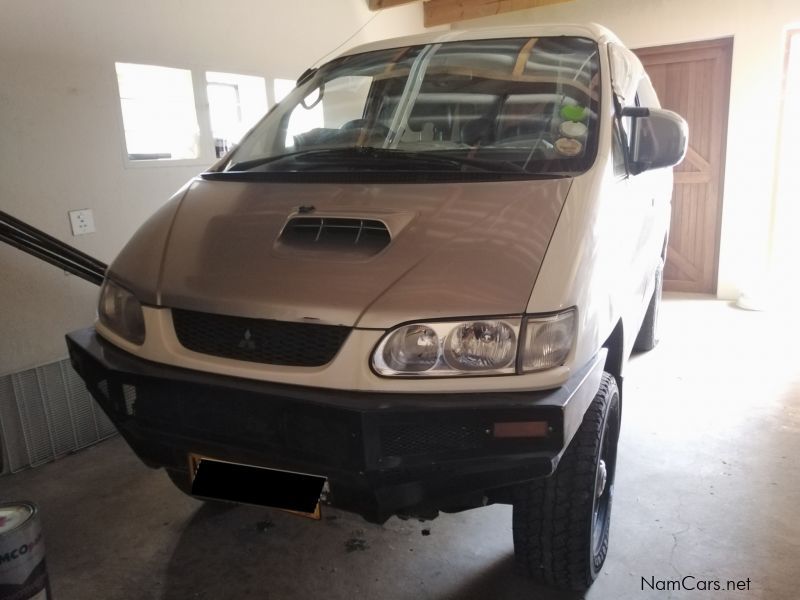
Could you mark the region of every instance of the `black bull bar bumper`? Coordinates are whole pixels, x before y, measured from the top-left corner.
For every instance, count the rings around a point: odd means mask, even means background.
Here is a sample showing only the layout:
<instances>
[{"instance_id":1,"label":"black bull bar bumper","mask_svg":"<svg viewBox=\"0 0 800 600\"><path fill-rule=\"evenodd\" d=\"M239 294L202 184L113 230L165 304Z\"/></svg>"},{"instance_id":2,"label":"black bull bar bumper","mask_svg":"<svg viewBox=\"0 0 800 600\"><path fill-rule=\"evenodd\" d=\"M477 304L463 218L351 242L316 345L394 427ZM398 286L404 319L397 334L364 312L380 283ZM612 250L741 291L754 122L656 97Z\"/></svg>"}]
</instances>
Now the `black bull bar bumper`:
<instances>
[{"instance_id":1,"label":"black bull bar bumper","mask_svg":"<svg viewBox=\"0 0 800 600\"><path fill-rule=\"evenodd\" d=\"M329 479L331 504L380 523L393 514L466 508L502 498L502 491L517 483L552 474L600 384L606 351L599 353L560 388L546 391L426 394L366 392L312 388L250 380L200 372L142 360L102 340L91 327L66 336L71 360L91 393L136 454L149 466L188 472L188 455L192 453L229 461L321 475ZM497 423L546 422L546 433L538 437L514 438L497 436Z\"/></svg>"}]
</instances>

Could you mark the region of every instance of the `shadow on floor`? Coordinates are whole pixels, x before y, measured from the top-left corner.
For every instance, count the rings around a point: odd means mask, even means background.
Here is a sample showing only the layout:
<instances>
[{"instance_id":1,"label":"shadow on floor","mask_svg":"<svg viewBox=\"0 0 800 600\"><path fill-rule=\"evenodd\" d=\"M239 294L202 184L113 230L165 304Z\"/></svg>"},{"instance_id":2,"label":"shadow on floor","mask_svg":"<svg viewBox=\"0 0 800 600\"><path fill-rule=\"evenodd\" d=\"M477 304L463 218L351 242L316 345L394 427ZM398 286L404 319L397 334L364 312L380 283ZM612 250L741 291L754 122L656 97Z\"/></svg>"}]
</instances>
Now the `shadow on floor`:
<instances>
[{"instance_id":1,"label":"shadow on floor","mask_svg":"<svg viewBox=\"0 0 800 600\"><path fill-rule=\"evenodd\" d=\"M203 504L186 524L170 559L162 586L164 599L214 600L223 598L260 599L318 598L322 600L349 599L431 598L445 600L494 600L526 598L538 600L578 600L582 594L555 592L535 585L516 573L512 554L476 557L464 548L462 539L427 534L420 535L420 524L393 520L382 526L368 524L351 515L330 511L320 523L276 511L244 506Z\"/></svg>"},{"instance_id":2,"label":"shadow on floor","mask_svg":"<svg viewBox=\"0 0 800 600\"><path fill-rule=\"evenodd\" d=\"M580 600L584 595L576 592L559 592L532 583L517 572L514 561L513 555L509 555L475 575L472 579L464 581L458 589L442 597L451 600L523 599L530 600Z\"/></svg>"}]
</instances>

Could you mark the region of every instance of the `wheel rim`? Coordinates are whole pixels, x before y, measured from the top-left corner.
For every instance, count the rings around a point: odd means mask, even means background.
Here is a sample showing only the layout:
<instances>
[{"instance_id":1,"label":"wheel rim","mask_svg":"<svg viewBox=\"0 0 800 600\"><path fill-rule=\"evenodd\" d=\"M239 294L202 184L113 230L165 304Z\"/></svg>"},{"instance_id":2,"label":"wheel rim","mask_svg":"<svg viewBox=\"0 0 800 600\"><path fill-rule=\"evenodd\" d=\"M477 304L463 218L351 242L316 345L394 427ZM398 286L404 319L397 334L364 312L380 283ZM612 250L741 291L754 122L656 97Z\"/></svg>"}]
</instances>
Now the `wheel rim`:
<instances>
[{"instance_id":1,"label":"wheel rim","mask_svg":"<svg viewBox=\"0 0 800 600\"><path fill-rule=\"evenodd\" d=\"M607 415L605 427L602 437L601 448L596 471L592 527L592 544L593 562L600 552L606 539L610 521L610 513L613 496L619 426L618 410L616 406Z\"/></svg>"},{"instance_id":2,"label":"wheel rim","mask_svg":"<svg viewBox=\"0 0 800 600\"><path fill-rule=\"evenodd\" d=\"M606 488L607 484L607 468L604 460L600 459L598 467L595 485L595 498L598 498L602 496Z\"/></svg>"}]
</instances>

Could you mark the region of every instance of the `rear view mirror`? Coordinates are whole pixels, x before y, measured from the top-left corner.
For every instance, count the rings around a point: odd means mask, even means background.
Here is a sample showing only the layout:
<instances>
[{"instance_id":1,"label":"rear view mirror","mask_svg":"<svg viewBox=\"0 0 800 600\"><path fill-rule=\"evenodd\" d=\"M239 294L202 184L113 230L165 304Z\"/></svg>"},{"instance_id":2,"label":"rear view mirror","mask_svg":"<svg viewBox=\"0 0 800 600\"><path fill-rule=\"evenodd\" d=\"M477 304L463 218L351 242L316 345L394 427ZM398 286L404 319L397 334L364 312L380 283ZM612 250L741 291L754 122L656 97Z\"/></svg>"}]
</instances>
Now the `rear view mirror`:
<instances>
[{"instance_id":1,"label":"rear view mirror","mask_svg":"<svg viewBox=\"0 0 800 600\"><path fill-rule=\"evenodd\" d=\"M669 167L676 165L682 161L686 153L688 141L688 125L682 117L671 111L660 109L649 109L647 115L634 115L634 123L631 144L631 171L635 175L648 170Z\"/></svg>"}]
</instances>

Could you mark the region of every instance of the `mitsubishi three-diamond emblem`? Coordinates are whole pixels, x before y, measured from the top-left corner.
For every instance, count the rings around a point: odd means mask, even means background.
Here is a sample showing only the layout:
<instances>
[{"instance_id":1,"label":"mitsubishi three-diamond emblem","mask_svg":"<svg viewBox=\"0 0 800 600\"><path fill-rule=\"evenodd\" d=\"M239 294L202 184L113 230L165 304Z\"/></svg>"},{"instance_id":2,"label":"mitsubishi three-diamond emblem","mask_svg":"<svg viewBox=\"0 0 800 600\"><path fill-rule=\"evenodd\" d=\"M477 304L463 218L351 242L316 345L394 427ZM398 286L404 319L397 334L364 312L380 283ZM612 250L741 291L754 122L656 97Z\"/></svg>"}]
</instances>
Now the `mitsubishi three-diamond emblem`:
<instances>
[{"instance_id":1,"label":"mitsubishi three-diamond emblem","mask_svg":"<svg viewBox=\"0 0 800 600\"><path fill-rule=\"evenodd\" d=\"M239 341L238 346L240 349L249 350L256 350L256 344L252 337L253 337L249 329L246 329L241 340Z\"/></svg>"}]
</instances>

